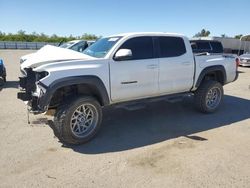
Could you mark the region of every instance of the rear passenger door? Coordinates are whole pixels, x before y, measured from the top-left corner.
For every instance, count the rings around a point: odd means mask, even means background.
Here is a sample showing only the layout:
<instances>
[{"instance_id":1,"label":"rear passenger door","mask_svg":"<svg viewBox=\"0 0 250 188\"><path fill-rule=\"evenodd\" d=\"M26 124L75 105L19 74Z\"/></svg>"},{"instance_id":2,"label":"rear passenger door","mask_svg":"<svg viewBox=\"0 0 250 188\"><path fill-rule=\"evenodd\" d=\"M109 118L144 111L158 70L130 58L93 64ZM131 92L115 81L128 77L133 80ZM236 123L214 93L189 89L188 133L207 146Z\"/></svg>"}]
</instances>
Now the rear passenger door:
<instances>
[{"instance_id":1,"label":"rear passenger door","mask_svg":"<svg viewBox=\"0 0 250 188\"><path fill-rule=\"evenodd\" d=\"M187 44L190 46L189 40L186 44L182 37L165 36L161 36L163 37L158 37L159 55L159 94L169 94L182 92L189 91L191 88L193 83L194 69L194 61L191 48L186 48Z\"/></svg>"},{"instance_id":2,"label":"rear passenger door","mask_svg":"<svg viewBox=\"0 0 250 188\"><path fill-rule=\"evenodd\" d=\"M110 71L111 93L111 98L113 102L127 101L135 99L143 98L153 96L158 94L158 60L155 56L153 45L153 41L152 37L148 36L142 36L129 39L122 44L117 51L120 49L130 49L132 52L132 58L128 60L118 61L112 60L110 63Z\"/></svg>"}]
</instances>

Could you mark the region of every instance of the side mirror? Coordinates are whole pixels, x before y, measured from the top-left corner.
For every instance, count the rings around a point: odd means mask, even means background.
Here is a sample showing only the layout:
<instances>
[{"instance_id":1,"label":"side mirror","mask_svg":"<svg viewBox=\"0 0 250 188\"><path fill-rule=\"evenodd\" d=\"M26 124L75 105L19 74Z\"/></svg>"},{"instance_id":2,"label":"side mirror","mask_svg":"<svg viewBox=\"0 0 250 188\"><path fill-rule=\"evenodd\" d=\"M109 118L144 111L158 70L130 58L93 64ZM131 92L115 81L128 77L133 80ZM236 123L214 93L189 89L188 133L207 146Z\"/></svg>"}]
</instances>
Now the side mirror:
<instances>
[{"instance_id":1,"label":"side mirror","mask_svg":"<svg viewBox=\"0 0 250 188\"><path fill-rule=\"evenodd\" d=\"M132 58L132 51L129 49L121 49L117 51L114 57L114 60L118 61L129 60Z\"/></svg>"}]
</instances>

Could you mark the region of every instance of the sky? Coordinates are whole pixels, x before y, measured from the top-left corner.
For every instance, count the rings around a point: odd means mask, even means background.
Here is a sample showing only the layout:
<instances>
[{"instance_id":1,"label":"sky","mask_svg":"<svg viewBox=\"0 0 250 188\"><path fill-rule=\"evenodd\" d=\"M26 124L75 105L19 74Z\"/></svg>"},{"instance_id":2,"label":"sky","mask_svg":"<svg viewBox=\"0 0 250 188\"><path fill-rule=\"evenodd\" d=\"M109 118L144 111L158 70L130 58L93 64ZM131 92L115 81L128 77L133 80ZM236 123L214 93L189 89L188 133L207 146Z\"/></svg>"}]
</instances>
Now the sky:
<instances>
[{"instance_id":1,"label":"sky","mask_svg":"<svg viewBox=\"0 0 250 188\"><path fill-rule=\"evenodd\" d=\"M211 36L219 36L222 34L229 36L234 36L238 34L250 34L250 25L249 14L250 0L208 0L204 1L200 0L125 0L121 1L109 0L20 0L0 0L0 31L8 33L10 32L15 33L19 30L23 30L27 33L37 32L38 33L44 33L49 35L56 34L60 36L68 36L71 34L74 36L79 36L86 33L94 34L98 36L104 36L127 32L141 32L145 31L150 32L162 32L181 33L189 37L191 37L203 28L207 29L211 32Z\"/></svg>"}]
</instances>

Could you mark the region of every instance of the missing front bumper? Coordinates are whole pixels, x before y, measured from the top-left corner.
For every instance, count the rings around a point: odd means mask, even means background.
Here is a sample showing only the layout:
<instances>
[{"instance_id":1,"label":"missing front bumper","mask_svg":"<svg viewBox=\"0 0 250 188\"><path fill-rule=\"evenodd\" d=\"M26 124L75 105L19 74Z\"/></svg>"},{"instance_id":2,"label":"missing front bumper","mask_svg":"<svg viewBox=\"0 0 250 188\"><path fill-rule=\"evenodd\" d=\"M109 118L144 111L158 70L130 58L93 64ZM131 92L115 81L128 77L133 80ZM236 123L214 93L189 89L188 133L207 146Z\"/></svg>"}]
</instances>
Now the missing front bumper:
<instances>
[{"instance_id":1,"label":"missing front bumper","mask_svg":"<svg viewBox=\"0 0 250 188\"><path fill-rule=\"evenodd\" d=\"M39 108L39 98L31 95L32 94L28 94L25 92L18 92L17 94L17 98L25 102L27 102L27 104L30 108L30 110L29 111L35 114L43 113L44 111Z\"/></svg>"},{"instance_id":2,"label":"missing front bumper","mask_svg":"<svg viewBox=\"0 0 250 188\"><path fill-rule=\"evenodd\" d=\"M23 101L28 101L32 100L32 95L25 92L18 92L17 94L17 98Z\"/></svg>"},{"instance_id":3,"label":"missing front bumper","mask_svg":"<svg viewBox=\"0 0 250 188\"><path fill-rule=\"evenodd\" d=\"M28 106L30 106L32 111L40 112L39 107L39 101L37 96L33 96L32 93L34 93L36 89L36 80L34 71L31 70L33 69L27 69L27 76L21 77L19 77L19 85L21 89L21 91L17 93L17 98L23 101L27 102Z\"/></svg>"}]
</instances>

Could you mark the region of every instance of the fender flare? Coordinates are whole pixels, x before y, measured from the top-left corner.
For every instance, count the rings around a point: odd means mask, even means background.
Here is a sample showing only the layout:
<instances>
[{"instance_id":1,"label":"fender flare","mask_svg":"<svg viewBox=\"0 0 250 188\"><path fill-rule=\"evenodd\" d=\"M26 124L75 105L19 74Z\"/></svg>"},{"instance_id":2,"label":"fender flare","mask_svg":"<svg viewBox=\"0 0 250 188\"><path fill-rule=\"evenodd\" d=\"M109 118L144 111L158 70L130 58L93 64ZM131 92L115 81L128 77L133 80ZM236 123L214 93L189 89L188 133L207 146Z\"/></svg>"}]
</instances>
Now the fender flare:
<instances>
[{"instance_id":1,"label":"fender flare","mask_svg":"<svg viewBox=\"0 0 250 188\"><path fill-rule=\"evenodd\" d=\"M200 85L202 81L206 74L213 72L218 71L222 72L223 76L223 81L222 85L224 85L225 84L227 79L226 75L226 71L224 67L221 65L216 65L208 67L207 67L204 69L203 69L198 78L196 82L195 86L197 89Z\"/></svg>"},{"instance_id":2,"label":"fender flare","mask_svg":"<svg viewBox=\"0 0 250 188\"><path fill-rule=\"evenodd\" d=\"M99 77L95 76L70 76L72 77L67 77L60 79L57 80L53 82L48 86L44 85L42 82L38 82L38 85L40 85L46 89L46 93L39 99L39 107L42 111L46 111L53 96L56 91L60 88L67 86L74 85L85 84L95 88L95 90L99 92L101 99L102 105L104 105L105 106L110 104L109 96L107 92L107 90L104 84Z\"/></svg>"}]
</instances>

